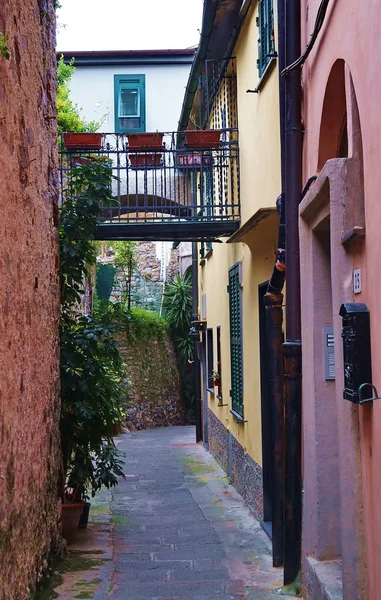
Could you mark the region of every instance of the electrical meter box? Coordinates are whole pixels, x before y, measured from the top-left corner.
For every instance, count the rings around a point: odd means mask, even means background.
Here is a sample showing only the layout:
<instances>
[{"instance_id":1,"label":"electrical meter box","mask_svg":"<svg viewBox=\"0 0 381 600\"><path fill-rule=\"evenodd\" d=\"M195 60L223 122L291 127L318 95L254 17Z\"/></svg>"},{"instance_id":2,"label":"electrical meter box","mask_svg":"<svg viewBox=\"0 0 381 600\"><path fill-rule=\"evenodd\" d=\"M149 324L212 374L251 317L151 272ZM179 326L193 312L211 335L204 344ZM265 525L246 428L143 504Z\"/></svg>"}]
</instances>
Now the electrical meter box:
<instances>
[{"instance_id":1,"label":"electrical meter box","mask_svg":"<svg viewBox=\"0 0 381 600\"><path fill-rule=\"evenodd\" d=\"M355 403L359 403L359 387L364 384L372 384L371 359L370 330L370 317L368 307L363 303L346 303L341 306L339 313L342 318L343 360L344 358L344 385L343 398Z\"/></svg>"}]
</instances>

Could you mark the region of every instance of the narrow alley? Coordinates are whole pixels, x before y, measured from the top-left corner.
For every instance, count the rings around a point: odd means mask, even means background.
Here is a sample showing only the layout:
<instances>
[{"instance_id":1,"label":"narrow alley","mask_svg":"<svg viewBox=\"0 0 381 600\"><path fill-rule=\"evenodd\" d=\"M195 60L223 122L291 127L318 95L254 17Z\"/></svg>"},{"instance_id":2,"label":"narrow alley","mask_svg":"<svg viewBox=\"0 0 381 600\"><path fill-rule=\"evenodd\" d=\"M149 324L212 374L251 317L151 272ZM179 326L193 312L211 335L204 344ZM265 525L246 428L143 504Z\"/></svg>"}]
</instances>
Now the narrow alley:
<instances>
[{"instance_id":1,"label":"narrow alley","mask_svg":"<svg viewBox=\"0 0 381 600\"><path fill-rule=\"evenodd\" d=\"M105 503L96 503L92 511L94 522L78 536L77 544L72 546L62 583L55 590L60 600L80 598L124 600L208 600L212 598L238 600L269 600L279 595L282 585L282 569L272 569L271 548L269 539L246 507L242 498L230 484L224 472L202 446L194 443L194 427L168 427L125 434L117 438L119 448L127 454L126 481L121 481L109 497L105 492L100 493ZM82 555L74 573L69 571L72 555ZM111 499L111 509L108 513L108 500ZM285 599L292 597L281 595Z\"/></svg>"}]
</instances>

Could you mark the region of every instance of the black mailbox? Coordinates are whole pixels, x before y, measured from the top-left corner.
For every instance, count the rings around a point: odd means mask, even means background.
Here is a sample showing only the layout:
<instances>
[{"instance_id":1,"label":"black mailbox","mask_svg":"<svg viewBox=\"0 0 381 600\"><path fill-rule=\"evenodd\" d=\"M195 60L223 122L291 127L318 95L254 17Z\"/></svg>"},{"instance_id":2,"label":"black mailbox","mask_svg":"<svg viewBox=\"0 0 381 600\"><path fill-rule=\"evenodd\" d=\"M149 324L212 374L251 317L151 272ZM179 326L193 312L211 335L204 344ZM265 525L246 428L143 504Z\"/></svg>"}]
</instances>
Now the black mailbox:
<instances>
[{"instance_id":1,"label":"black mailbox","mask_svg":"<svg viewBox=\"0 0 381 600\"><path fill-rule=\"evenodd\" d=\"M344 386L343 397L348 400L355 403L359 403L361 399L359 396L359 388L365 384L372 385L371 360L370 331L370 324L369 311L367 307L364 303L346 303L341 306L339 314L342 318L342 332L343 346L344 368Z\"/></svg>"}]
</instances>

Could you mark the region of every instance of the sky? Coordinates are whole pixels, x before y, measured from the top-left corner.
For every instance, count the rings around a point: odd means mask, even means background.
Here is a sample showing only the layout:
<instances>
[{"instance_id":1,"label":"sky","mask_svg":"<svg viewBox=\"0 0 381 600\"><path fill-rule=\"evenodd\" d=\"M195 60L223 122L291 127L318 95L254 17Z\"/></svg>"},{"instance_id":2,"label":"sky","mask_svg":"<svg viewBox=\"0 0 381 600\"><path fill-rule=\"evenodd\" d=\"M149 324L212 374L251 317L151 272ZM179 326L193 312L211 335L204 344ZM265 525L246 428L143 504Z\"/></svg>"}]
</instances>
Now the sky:
<instances>
[{"instance_id":1,"label":"sky","mask_svg":"<svg viewBox=\"0 0 381 600\"><path fill-rule=\"evenodd\" d=\"M57 51L92 50L179 49L197 45L199 41L203 4L202 0L59 0L62 6L58 11Z\"/></svg>"}]
</instances>

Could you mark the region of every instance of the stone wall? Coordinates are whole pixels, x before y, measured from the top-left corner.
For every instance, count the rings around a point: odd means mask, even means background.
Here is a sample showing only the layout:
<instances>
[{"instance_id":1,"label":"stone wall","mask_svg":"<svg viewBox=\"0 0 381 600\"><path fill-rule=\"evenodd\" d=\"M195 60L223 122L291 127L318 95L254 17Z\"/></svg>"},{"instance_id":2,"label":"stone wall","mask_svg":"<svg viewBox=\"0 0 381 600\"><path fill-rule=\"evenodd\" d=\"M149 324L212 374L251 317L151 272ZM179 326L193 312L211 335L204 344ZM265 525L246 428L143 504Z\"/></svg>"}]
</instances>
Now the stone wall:
<instances>
[{"instance_id":1,"label":"stone wall","mask_svg":"<svg viewBox=\"0 0 381 600\"><path fill-rule=\"evenodd\" d=\"M55 17L53 0L1 0L0 5L0 31L7 35L11 59L0 57L0 303L0 600L26 600L33 597L36 580L46 565L46 558L58 532L57 478L59 465L59 391L58 334L59 294L57 273L58 263L56 150L57 142L55 111Z\"/></svg>"},{"instance_id":2,"label":"stone wall","mask_svg":"<svg viewBox=\"0 0 381 600\"><path fill-rule=\"evenodd\" d=\"M242 446L209 408L208 416L209 449L211 453L217 460L228 475L232 483L243 497L250 510L258 520L262 520L263 516L263 496L262 469L250 455L246 452Z\"/></svg>"},{"instance_id":3,"label":"stone wall","mask_svg":"<svg viewBox=\"0 0 381 600\"><path fill-rule=\"evenodd\" d=\"M127 415L126 424L129 429L143 429L163 426L184 424L184 409L181 397L179 374L173 345L168 334L164 332L163 339L152 338L132 341L130 336L126 333L119 339L121 352L126 362L126 376L129 382L128 389L129 398L127 402Z\"/></svg>"}]
</instances>

